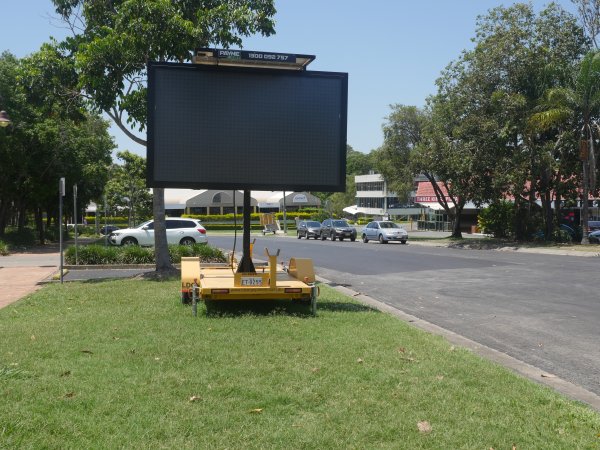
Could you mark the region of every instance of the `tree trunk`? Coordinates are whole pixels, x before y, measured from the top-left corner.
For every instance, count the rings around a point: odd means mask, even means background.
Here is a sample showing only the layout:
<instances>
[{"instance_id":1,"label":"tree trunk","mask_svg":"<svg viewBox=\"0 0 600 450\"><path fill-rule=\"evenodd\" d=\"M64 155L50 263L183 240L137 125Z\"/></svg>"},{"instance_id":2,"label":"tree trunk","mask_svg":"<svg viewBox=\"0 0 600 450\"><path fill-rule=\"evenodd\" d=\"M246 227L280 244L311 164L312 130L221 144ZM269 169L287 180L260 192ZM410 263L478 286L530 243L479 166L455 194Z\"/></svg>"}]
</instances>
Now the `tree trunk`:
<instances>
[{"instance_id":1,"label":"tree trunk","mask_svg":"<svg viewBox=\"0 0 600 450\"><path fill-rule=\"evenodd\" d=\"M452 238L462 239L462 235L460 226L461 224L461 216L463 208L464 205L458 205L456 208L453 223L453 228L452 232L451 237Z\"/></svg>"},{"instance_id":2,"label":"tree trunk","mask_svg":"<svg viewBox=\"0 0 600 450\"><path fill-rule=\"evenodd\" d=\"M37 207L36 207L34 212L36 227L40 244L40 245L44 245L45 243L45 238L44 225L42 212L41 208Z\"/></svg>"},{"instance_id":3,"label":"tree trunk","mask_svg":"<svg viewBox=\"0 0 600 450\"><path fill-rule=\"evenodd\" d=\"M581 244L589 244L589 222L588 224L589 216L588 202L589 194L589 174L588 161L584 159L583 163L583 193L581 213L581 217L582 237Z\"/></svg>"},{"instance_id":4,"label":"tree trunk","mask_svg":"<svg viewBox=\"0 0 600 450\"><path fill-rule=\"evenodd\" d=\"M164 194L164 188L153 188L153 204L154 226L155 251L156 265L156 272L172 272L176 270L171 263L168 248L166 233L165 215Z\"/></svg>"}]
</instances>

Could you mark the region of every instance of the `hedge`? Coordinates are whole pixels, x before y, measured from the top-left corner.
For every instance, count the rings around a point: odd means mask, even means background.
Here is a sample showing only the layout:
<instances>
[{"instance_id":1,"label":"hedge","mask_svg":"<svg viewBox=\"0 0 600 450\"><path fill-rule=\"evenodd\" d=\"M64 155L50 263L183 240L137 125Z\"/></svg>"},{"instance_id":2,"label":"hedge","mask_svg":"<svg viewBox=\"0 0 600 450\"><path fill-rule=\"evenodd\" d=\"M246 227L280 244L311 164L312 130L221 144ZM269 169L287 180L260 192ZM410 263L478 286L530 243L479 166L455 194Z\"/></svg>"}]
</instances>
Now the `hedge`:
<instances>
[{"instance_id":1,"label":"hedge","mask_svg":"<svg viewBox=\"0 0 600 450\"><path fill-rule=\"evenodd\" d=\"M94 245L78 247L78 264L83 265L126 264L155 264L154 248L147 248L136 246L127 246L121 247ZM226 262L226 257L220 249L204 244L195 244L190 246L178 245L169 245L169 252L171 263L180 263L182 256L200 256L201 262ZM75 247L71 246L65 250L65 263L75 265Z\"/></svg>"}]
</instances>

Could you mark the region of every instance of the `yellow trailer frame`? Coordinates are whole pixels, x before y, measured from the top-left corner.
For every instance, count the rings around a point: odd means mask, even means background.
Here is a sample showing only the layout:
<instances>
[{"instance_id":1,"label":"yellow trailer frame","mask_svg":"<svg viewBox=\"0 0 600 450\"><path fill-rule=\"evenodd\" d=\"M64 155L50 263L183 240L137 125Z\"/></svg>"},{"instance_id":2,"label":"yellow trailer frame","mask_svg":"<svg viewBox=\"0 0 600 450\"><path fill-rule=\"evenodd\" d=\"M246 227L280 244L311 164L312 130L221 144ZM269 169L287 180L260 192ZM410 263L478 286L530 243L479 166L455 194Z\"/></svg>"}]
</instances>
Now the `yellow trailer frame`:
<instances>
[{"instance_id":1,"label":"yellow trailer frame","mask_svg":"<svg viewBox=\"0 0 600 450\"><path fill-rule=\"evenodd\" d=\"M319 288L315 284L315 276L312 259L302 258L291 258L288 267L278 264L277 259L279 252L272 256L266 248L265 254L268 258L267 265L258 266L257 272L237 272L235 264L201 264L199 257L183 257L181 263L181 285L182 301L191 300L194 314L197 315L197 301L221 301L244 300L258 301L265 300L294 300L309 304L313 315L316 314L316 300L319 294Z\"/></svg>"}]
</instances>

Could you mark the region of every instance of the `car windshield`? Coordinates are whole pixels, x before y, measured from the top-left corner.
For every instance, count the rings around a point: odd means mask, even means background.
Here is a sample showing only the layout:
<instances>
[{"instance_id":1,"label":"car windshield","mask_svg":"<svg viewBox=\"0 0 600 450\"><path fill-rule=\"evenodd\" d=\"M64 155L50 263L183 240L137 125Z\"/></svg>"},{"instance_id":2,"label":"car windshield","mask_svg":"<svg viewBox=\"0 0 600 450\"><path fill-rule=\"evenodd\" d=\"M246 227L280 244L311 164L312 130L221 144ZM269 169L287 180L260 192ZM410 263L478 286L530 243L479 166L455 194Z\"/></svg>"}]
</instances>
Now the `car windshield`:
<instances>
[{"instance_id":1,"label":"car windshield","mask_svg":"<svg viewBox=\"0 0 600 450\"><path fill-rule=\"evenodd\" d=\"M310 227L320 227L321 224L319 222L313 221L309 221L311 222L307 222L306 225Z\"/></svg>"},{"instance_id":2,"label":"car windshield","mask_svg":"<svg viewBox=\"0 0 600 450\"><path fill-rule=\"evenodd\" d=\"M335 220L337 221L333 221L333 226L336 227L348 227L348 223L342 220Z\"/></svg>"},{"instance_id":3,"label":"car windshield","mask_svg":"<svg viewBox=\"0 0 600 450\"><path fill-rule=\"evenodd\" d=\"M390 222L380 222L380 228L400 228L396 223Z\"/></svg>"}]
</instances>

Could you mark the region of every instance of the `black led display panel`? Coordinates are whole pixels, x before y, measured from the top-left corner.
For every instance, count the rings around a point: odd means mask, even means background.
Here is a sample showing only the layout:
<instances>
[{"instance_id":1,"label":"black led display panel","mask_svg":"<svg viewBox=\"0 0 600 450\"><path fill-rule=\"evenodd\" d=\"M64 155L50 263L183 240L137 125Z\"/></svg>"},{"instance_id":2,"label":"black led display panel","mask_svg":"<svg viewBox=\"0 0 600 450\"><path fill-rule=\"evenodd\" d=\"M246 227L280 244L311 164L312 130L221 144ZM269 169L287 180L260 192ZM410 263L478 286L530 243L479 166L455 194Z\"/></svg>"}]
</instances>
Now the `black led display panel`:
<instances>
[{"instance_id":1,"label":"black led display panel","mask_svg":"<svg viewBox=\"0 0 600 450\"><path fill-rule=\"evenodd\" d=\"M148 67L148 185L152 187L311 191L345 191L345 183L348 77L347 73L218 67L188 64L150 63Z\"/></svg>"}]
</instances>

